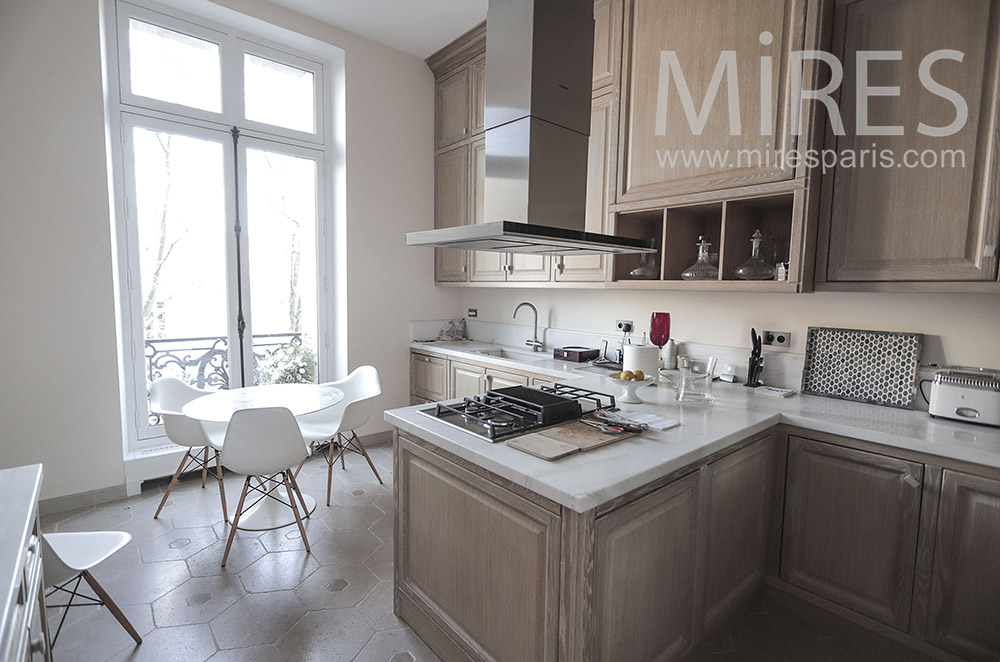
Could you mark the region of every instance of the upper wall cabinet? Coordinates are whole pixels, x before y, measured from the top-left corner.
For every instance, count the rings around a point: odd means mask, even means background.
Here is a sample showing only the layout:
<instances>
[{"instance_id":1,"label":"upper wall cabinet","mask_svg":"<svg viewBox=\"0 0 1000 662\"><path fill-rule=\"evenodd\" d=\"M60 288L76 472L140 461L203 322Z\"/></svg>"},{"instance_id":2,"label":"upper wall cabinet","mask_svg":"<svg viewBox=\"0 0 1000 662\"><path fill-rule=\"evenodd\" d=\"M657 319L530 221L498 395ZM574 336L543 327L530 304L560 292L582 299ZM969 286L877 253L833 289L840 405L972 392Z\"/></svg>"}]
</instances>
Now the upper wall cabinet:
<instances>
[{"instance_id":1,"label":"upper wall cabinet","mask_svg":"<svg viewBox=\"0 0 1000 662\"><path fill-rule=\"evenodd\" d=\"M838 97L843 124L842 134L828 128L826 147L837 151L838 166L824 175L817 282L830 289L1000 290L997 286L997 247L1000 222L1000 193L998 107L1000 100L1000 4L994 0L966 0L942 4L936 0L857 0L837 3L834 19L833 50L843 64L844 74Z\"/></svg>"},{"instance_id":2,"label":"upper wall cabinet","mask_svg":"<svg viewBox=\"0 0 1000 662\"><path fill-rule=\"evenodd\" d=\"M470 71L465 68L436 83L435 100L435 147L440 149L458 142L470 136L471 122L471 94Z\"/></svg>"},{"instance_id":3,"label":"upper wall cabinet","mask_svg":"<svg viewBox=\"0 0 1000 662\"><path fill-rule=\"evenodd\" d=\"M772 158L776 150L784 153L798 144L791 125L790 82L793 52L804 49L806 30L806 0L755 0L750 7L722 0L627 0L624 20L623 93L618 202L657 200L688 193L706 192L790 179L797 173L787 160Z\"/></svg>"},{"instance_id":4,"label":"upper wall cabinet","mask_svg":"<svg viewBox=\"0 0 1000 662\"><path fill-rule=\"evenodd\" d=\"M622 25L622 0L597 0L594 7L595 33L593 68L593 96L597 97L614 90L618 86L620 69Z\"/></svg>"}]
</instances>

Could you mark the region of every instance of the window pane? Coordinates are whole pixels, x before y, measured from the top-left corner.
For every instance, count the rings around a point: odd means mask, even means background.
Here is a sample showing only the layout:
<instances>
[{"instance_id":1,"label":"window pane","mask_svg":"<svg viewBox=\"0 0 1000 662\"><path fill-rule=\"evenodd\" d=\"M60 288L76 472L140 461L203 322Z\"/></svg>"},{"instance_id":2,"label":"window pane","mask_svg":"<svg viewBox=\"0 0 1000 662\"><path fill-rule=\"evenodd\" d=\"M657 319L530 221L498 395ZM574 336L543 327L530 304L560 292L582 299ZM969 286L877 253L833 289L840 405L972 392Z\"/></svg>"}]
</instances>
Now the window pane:
<instances>
[{"instance_id":1,"label":"window pane","mask_svg":"<svg viewBox=\"0 0 1000 662\"><path fill-rule=\"evenodd\" d=\"M137 127L133 131L138 240L147 386L160 377L173 376L200 387L218 388L228 386L228 340L225 247L226 239L224 153L223 143Z\"/></svg>"},{"instance_id":2,"label":"window pane","mask_svg":"<svg viewBox=\"0 0 1000 662\"><path fill-rule=\"evenodd\" d=\"M129 60L131 75L130 85L132 94L217 113L222 111L221 87L220 45L134 19L129 20Z\"/></svg>"},{"instance_id":3,"label":"window pane","mask_svg":"<svg viewBox=\"0 0 1000 662\"><path fill-rule=\"evenodd\" d=\"M314 109L314 78L313 73L246 53L244 59L245 115L246 119L289 129L311 133L315 133Z\"/></svg>"},{"instance_id":4,"label":"window pane","mask_svg":"<svg viewBox=\"0 0 1000 662\"><path fill-rule=\"evenodd\" d=\"M317 169L315 160L257 149L246 149L249 260L255 383L316 382L317 348L316 182Z\"/></svg>"}]
</instances>

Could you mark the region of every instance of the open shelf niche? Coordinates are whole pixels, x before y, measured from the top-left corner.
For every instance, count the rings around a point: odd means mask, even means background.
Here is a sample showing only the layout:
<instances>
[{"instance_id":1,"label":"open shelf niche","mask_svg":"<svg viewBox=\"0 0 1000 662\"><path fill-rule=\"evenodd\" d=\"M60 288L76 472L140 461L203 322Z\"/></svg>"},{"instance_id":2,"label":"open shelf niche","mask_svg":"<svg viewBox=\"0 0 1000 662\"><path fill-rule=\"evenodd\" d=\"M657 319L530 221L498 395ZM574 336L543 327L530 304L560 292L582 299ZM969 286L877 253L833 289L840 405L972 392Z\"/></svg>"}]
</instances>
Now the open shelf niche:
<instances>
[{"instance_id":1,"label":"open shelf niche","mask_svg":"<svg viewBox=\"0 0 1000 662\"><path fill-rule=\"evenodd\" d=\"M795 194L788 194L748 199L730 200L725 203L725 239L722 255L720 271L722 280L738 280L735 270L752 256L752 235L758 228L763 236L760 247L761 258L770 265L776 267L779 262L788 263L792 262L790 245ZM796 273L797 264L788 264L788 274Z\"/></svg>"},{"instance_id":2,"label":"open shelf niche","mask_svg":"<svg viewBox=\"0 0 1000 662\"><path fill-rule=\"evenodd\" d=\"M699 236L711 244L708 251L718 256L721 247L723 220L723 202L712 203L682 207L673 207L666 209L666 221L667 225L663 276L664 280L680 281L682 272L697 261ZM718 266L717 258L714 265Z\"/></svg>"},{"instance_id":3,"label":"open shelf niche","mask_svg":"<svg viewBox=\"0 0 1000 662\"><path fill-rule=\"evenodd\" d=\"M613 281L657 281L662 278L664 213L663 209L617 214L614 235L625 237L652 240L657 252L646 257L644 262L654 270L654 275L646 277L632 276L632 271L639 267L643 260L643 255L635 254L615 255L613 262Z\"/></svg>"}]
</instances>

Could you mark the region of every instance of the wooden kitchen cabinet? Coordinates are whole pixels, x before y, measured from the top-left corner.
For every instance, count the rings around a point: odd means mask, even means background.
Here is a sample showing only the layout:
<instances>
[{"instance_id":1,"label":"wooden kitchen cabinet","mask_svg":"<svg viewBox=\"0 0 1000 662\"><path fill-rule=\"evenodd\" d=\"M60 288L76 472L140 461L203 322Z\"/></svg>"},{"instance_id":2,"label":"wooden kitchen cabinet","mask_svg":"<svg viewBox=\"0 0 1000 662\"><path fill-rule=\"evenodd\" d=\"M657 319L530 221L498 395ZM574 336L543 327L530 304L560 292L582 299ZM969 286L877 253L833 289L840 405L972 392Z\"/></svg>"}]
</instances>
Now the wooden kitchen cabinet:
<instances>
[{"instance_id":1,"label":"wooden kitchen cabinet","mask_svg":"<svg viewBox=\"0 0 1000 662\"><path fill-rule=\"evenodd\" d=\"M594 582L594 614L596 634L595 659L643 662L672 659L691 646L693 635L693 600L695 580L698 506L698 475L692 474L597 520L595 531Z\"/></svg>"},{"instance_id":2,"label":"wooden kitchen cabinet","mask_svg":"<svg viewBox=\"0 0 1000 662\"><path fill-rule=\"evenodd\" d=\"M470 66L471 86L471 101L472 105L471 112L471 117L472 133L474 137L485 132L485 57L481 57L473 62Z\"/></svg>"},{"instance_id":3,"label":"wooden kitchen cabinet","mask_svg":"<svg viewBox=\"0 0 1000 662\"><path fill-rule=\"evenodd\" d=\"M395 585L397 596L397 613L418 628L425 622L424 635L444 659L473 659L500 662L556 662L559 584L560 519L557 514L423 448L400 434L395 449L396 486L401 507L396 511ZM443 633L432 637L432 627Z\"/></svg>"},{"instance_id":4,"label":"wooden kitchen cabinet","mask_svg":"<svg viewBox=\"0 0 1000 662\"><path fill-rule=\"evenodd\" d=\"M806 0L756 0L751 11L733 11L731 3L720 0L628 0L625 5L623 71L623 97L619 149L618 202L643 201L793 179L796 173L790 165L763 158L777 150L785 151L799 144L791 127L791 105L787 88L792 51L802 50L806 43ZM735 52L739 58L730 69L738 88L735 102L728 98L726 75L704 117L704 127L693 128L684 112L677 86L682 78L667 63L665 54L674 54L697 113L702 107L723 52ZM758 56L771 56L773 85L762 101ZM711 153L730 157L732 162L723 163L706 158L670 164L670 156L685 153L704 156ZM731 121L730 105L738 111L739 125ZM762 157L736 162L738 153ZM759 35L770 34L771 41L763 46Z\"/></svg>"},{"instance_id":5,"label":"wooden kitchen cabinet","mask_svg":"<svg viewBox=\"0 0 1000 662\"><path fill-rule=\"evenodd\" d=\"M596 0L594 7L595 30L593 64L593 94L595 98L612 91L618 86L621 59L622 16L623 0Z\"/></svg>"},{"instance_id":6,"label":"wooden kitchen cabinet","mask_svg":"<svg viewBox=\"0 0 1000 662\"><path fill-rule=\"evenodd\" d=\"M617 97L611 93L593 100L588 148L588 166L587 195L585 211L585 231L604 234L607 230L608 206L613 184L613 143ZM606 266L607 256L602 255L555 257L555 280L559 282L588 281L604 281L606 277Z\"/></svg>"},{"instance_id":7,"label":"wooden kitchen cabinet","mask_svg":"<svg viewBox=\"0 0 1000 662\"><path fill-rule=\"evenodd\" d=\"M435 159L435 229L465 225L469 223L468 190L469 146L465 145L437 155ZM435 248L435 280L440 282L468 281L468 252L459 249Z\"/></svg>"},{"instance_id":8,"label":"wooden kitchen cabinet","mask_svg":"<svg viewBox=\"0 0 1000 662\"><path fill-rule=\"evenodd\" d=\"M775 440L773 434L702 468L704 479L701 495L702 502L704 577L700 580L699 603L695 610L701 632L709 631L731 615L744 601L761 589L765 581L767 544L774 488L774 456Z\"/></svg>"},{"instance_id":9,"label":"wooden kitchen cabinet","mask_svg":"<svg viewBox=\"0 0 1000 662\"><path fill-rule=\"evenodd\" d=\"M915 563L923 464L796 437L789 437L780 576L786 582L902 631L908 630Z\"/></svg>"},{"instance_id":10,"label":"wooden kitchen cabinet","mask_svg":"<svg viewBox=\"0 0 1000 662\"><path fill-rule=\"evenodd\" d=\"M486 390L492 390L515 386L528 386L530 379L527 375L519 374L488 367L485 371L486 383Z\"/></svg>"},{"instance_id":11,"label":"wooden kitchen cabinet","mask_svg":"<svg viewBox=\"0 0 1000 662\"><path fill-rule=\"evenodd\" d=\"M997 285L997 250L1000 222L1000 4L990 0L972 0L948 4L945 21L936 0L855 0L838 2L834 18L833 50L845 67L838 98L845 134L837 136L828 126L826 144L843 158L864 150L879 150L879 166L844 165L824 174L820 224L817 287L846 290L897 289L937 291L1000 291ZM870 62L867 67L869 85L898 86L898 97L875 97L869 101L867 121L876 135L866 135L856 114L858 70L857 52L899 50L904 54L900 61ZM967 106L968 119L960 124L955 104L922 85L919 70L926 56L942 48L960 51L964 60L943 59L931 64L930 78L961 96ZM946 129L948 136L927 136L917 128L921 125ZM899 127L900 135L889 135L880 127ZM928 167L910 167L924 159ZM890 288L883 283L910 283Z\"/></svg>"},{"instance_id":12,"label":"wooden kitchen cabinet","mask_svg":"<svg viewBox=\"0 0 1000 662\"><path fill-rule=\"evenodd\" d=\"M436 82L435 87L435 149L442 149L469 137L473 121L471 115L472 84L470 70L464 68Z\"/></svg>"},{"instance_id":13,"label":"wooden kitchen cabinet","mask_svg":"<svg viewBox=\"0 0 1000 662\"><path fill-rule=\"evenodd\" d=\"M931 585L928 640L934 645L970 660L1000 660L1000 538L1000 481L948 470L944 470L943 475Z\"/></svg>"},{"instance_id":14,"label":"wooden kitchen cabinet","mask_svg":"<svg viewBox=\"0 0 1000 662\"><path fill-rule=\"evenodd\" d=\"M410 352L410 363L411 395L426 401L438 401L447 398L448 385L447 361L442 358L416 352Z\"/></svg>"},{"instance_id":15,"label":"wooden kitchen cabinet","mask_svg":"<svg viewBox=\"0 0 1000 662\"><path fill-rule=\"evenodd\" d=\"M486 389L486 369L480 365L449 360L449 382L450 386L448 398L459 398L470 397L484 393Z\"/></svg>"}]
</instances>

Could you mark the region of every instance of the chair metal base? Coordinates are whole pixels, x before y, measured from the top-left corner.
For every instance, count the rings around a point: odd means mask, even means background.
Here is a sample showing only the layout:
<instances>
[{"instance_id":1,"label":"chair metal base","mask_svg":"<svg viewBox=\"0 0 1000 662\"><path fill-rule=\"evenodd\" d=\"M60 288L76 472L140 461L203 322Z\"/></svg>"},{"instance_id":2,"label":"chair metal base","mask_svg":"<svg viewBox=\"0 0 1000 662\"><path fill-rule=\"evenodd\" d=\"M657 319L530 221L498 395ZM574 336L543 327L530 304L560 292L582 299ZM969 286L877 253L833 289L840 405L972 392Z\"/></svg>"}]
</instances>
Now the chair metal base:
<instances>
[{"instance_id":1,"label":"chair metal base","mask_svg":"<svg viewBox=\"0 0 1000 662\"><path fill-rule=\"evenodd\" d=\"M264 506L269 502L275 503L279 508L289 508L299 529L307 554L311 551L299 509L300 503L306 516L308 518L310 502L314 510L316 501L308 497L304 497L295 480L294 471L290 469L270 476L246 476L241 494L228 539L221 565L225 568L237 528L244 529L240 521L244 513L244 505L249 490L260 495L247 509L248 511ZM282 484L286 488L287 501L274 494ZM251 484L255 478L257 485Z\"/></svg>"},{"instance_id":2,"label":"chair metal base","mask_svg":"<svg viewBox=\"0 0 1000 662\"><path fill-rule=\"evenodd\" d=\"M111 613L137 644L142 644L142 639L125 615L89 571L83 571L65 582L54 587L45 595L46 599L58 593L64 593L69 594L68 602L64 604L53 605L46 602L46 607L51 609L60 608L65 608L54 635L51 638L51 647L54 648L70 607L97 606L106 606ZM81 580L85 580L98 597L94 598L79 592ZM74 604L74 599L80 599L85 601ZM72 589L66 587L73 583Z\"/></svg>"}]
</instances>

